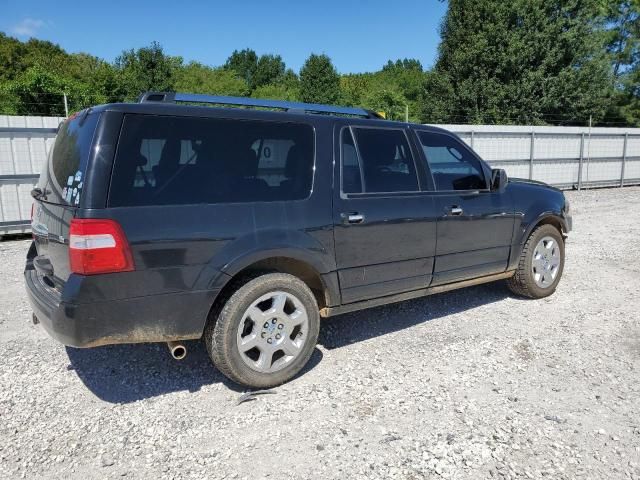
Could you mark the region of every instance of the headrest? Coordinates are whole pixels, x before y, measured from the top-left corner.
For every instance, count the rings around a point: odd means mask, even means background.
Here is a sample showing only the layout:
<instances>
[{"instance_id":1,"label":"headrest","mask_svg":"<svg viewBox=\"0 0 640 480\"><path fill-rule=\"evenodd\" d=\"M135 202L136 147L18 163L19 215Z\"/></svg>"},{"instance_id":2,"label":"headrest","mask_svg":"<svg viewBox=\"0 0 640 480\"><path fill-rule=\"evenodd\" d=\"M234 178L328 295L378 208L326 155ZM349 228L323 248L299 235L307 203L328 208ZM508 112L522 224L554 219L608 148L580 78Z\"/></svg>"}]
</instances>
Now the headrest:
<instances>
[{"instance_id":1,"label":"headrest","mask_svg":"<svg viewBox=\"0 0 640 480\"><path fill-rule=\"evenodd\" d=\"M179 164L181 152L181 146L180 141L176 140L167 140L163 146L159 161L159 166L176 166Z\"/></svg>"},{"instance_id":2,"label":"headrest","mask_svg":"<svg viewBox=\"0 0 640 480\"><path fill-rule=\"evenodd\" d=\"M136 167L143 166L147 165L148 161L147 157L141 154L140 154L135 158L134 162Z\"/></svg>"}]
</instances>

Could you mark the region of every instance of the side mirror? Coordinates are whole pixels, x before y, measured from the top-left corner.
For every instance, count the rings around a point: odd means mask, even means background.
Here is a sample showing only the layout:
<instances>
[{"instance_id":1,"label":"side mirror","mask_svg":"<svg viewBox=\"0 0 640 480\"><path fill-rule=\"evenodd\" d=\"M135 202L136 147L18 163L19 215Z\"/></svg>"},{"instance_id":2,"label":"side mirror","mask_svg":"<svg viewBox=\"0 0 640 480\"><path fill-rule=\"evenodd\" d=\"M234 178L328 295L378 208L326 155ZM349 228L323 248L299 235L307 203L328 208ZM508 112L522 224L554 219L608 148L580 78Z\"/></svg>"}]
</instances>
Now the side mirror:
<instances>
[{"instance_id":1,"label":"side mirror","mask_svg":"<svg viewBox=\"0 0 640 480\"><path fill-rule=\"evenodd\" d=\"M508 177L506 171L503 169L492 169L491 180L491 191L498 191L503 190L506 186L508 182Z\"/></svg>"}]
</instances>

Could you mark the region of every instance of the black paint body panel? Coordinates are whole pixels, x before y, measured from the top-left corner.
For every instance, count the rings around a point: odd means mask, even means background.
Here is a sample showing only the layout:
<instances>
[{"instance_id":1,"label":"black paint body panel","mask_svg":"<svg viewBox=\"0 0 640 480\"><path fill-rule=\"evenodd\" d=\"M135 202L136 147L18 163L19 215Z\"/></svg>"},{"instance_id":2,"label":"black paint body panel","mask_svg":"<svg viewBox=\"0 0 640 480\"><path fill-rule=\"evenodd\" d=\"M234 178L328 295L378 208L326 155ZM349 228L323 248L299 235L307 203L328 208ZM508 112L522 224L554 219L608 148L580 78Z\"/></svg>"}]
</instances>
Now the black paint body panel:
<instances>
[{"instance_id":1,"label":"black paint body panel","mask_svg":"<svg viewBox=\"0 0 640 480\"><path fill-rule=\"evenodd\" d=\"M234 275L257 262L278 257L292 259L307 265L322 279L327 308L350 304L512 270L528 234L537 223L550 215L557 219L566 233L570 230L570 217L566 214L564 196L556 189L530 182L510 181L503 191L436 192L411 125L380 120L349 119L319 115L146 103L106 105L94 108L90 115L100 115L85 180L84 193L77 208L37 201L33 225L35 242L28 255L25 279L29 298L38 318L50 334L67 345L82 347L102 344L198 338L202 333L212 304ZM312 191L308 199L292 201L107 208L107 201L113 162L124 115L134 113L301 122L311 125L315 132L315 166ZM404 128L409 138L419 178L421 191L406 193L344 195L340 191L340 150L337 132L346 125ZM120 224L131 246L135 271L87 276L69 274L68 253L69 222L74 218L111 218ZM35 269L33 259L39 255L52 264L52 276ZM343 214L361 213L365 220L359 224L345 224ZM448 216L447 211L453 204L463 209L461 216Z\"/></svg>"}]
</instances>

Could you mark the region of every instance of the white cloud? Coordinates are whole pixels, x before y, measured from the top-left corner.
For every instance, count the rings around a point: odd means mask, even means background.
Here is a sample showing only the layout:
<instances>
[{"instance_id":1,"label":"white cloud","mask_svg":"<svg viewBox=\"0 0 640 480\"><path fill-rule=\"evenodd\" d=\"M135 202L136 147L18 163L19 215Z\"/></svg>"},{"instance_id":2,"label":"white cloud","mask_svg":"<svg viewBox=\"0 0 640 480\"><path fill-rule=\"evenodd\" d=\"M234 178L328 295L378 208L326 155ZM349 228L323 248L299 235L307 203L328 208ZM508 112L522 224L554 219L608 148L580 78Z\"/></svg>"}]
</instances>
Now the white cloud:
<instances>
[{"instance_id":1,"label":"white cloud","mask_svg":"<svg viewBox=\"0 0 640 480\"><path fill-rule=\"evenodd\" d=\"M29 18L25 18L13 27L12 26L11 32L17 35L22 36L32 36L36 34L39 29L43 27L45 24L44 20Z\"/></svg>"}]
</instances>

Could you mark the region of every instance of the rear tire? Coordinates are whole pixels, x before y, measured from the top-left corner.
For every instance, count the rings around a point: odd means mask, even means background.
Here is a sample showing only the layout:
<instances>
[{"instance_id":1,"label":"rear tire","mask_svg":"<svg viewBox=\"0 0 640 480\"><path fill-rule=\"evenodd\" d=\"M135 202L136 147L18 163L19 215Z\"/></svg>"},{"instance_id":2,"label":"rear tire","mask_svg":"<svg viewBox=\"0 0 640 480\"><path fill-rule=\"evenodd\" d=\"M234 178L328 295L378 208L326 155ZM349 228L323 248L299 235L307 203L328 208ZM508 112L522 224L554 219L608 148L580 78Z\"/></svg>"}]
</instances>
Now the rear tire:
<instances>
[{"instance_id":1,"label":"rear tire","mask_svg":"<svg viewBox=\"0 0 640 480\"><path fill-rule=\"evenodd\" d=\"M531 233L524 246L514 276L507 280L507 286L514 294L535 299L544 298L554 293L562 275L565 257L564 241L560 232L553 225L540 225Z\"/></svg>"},{"instance_id":2,"label":"rear tire","mask_svg":"<svg viewBox=\"0 0 640 480\"><path fill-rule=\"evenodd\" d=\"M268 273L249 280L239 285L228 298L221 301L218 309L213 311L204 333L204 339L210 357L217 368L232 381L254 388L267 388L279 385L293 378L305 365L311 357L318 338L320 318L316 299L307 285L295 276L281 273Z\"/></svg>"}]
</instances>

